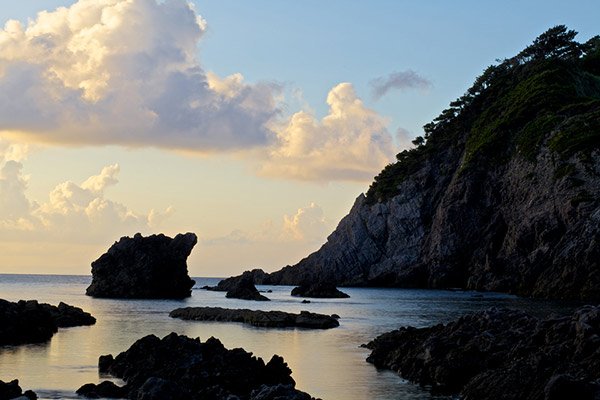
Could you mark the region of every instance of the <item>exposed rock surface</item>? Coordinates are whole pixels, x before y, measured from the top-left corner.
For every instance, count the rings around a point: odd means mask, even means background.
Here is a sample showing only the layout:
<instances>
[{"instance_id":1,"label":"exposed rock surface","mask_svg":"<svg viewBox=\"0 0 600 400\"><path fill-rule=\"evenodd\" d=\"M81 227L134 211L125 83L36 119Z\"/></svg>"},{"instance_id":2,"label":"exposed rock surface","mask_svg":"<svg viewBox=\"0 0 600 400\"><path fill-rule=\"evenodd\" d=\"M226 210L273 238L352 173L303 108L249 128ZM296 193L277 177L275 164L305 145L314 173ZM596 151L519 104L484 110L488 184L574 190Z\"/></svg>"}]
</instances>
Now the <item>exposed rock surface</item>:
<instances>
[{"instance_id":1,"label":"exposed rock surface","mask_svg":"<svg viewBox=\"0 0 600 400\"><path fill-rule=\"evenodd\" d=\"M194 281L189 278L186 261L197 241L197 236L193 233L179 234L173 239L162 234L145 237L138 233L133 238L123 237L112 245L106 253L92 263L92 272L93 280L85 294L96 297L119 298L153 298L180 299L190 296Z\"/></svg>"},{"instance_id":2,"label":"exposed rock surface","mask_svg":"<svg viewBox=\"0 0 600 400\"><path fill-rule=\"evenodd\" d=\"M217 286L204 286L203 289L214 291L223 291L227 292L234 287L239 284L240 281L248 279L255 284L269 284L270 282L269 274L260 269L252 269L254 270L242 272L244 273L239 276L230 277L220 281Z\"/></svg>"},{"instance_id":3,"label":"exposed rock surface","mask_svg":"<svg viewBox=\"0 0 600 400\"><path fill-rule=\"evenodd\" d=\"M241 279L234 281L230 288L228 290L226 294L226 298L236 298L246 300L265 301L269 301L270 299L260 294L259 292L250 279L243 277Z\"/></svg>"},{"instance_id":4,"label":"exposed rock surface","mask_svg":"<svg viewBox=\"0 0 600 400\"><path fill-rule=\"evenodd\" d=\"M585 306L575 311L572 316L554 316L541 321L522 312L493 308L487 311L471 313L449 324L419 329L407 327L381 335L366 346L373 351L367 360L377 367L394 370L405 379L432 387L434 391L452 395L461 394L464 400L480 400L493 399L518 400L597 399L600 393L600 307Z\"/></svg>"},{"instance_id":5,"label":"exposed rock surface","mask_svg":"<svg viewBox=\"0 0 600 400\"><path fill-rule=\"evenodd\" d=\"M547 47L530 48L516 56L486 70L469 90L431 123L425 126L425 136L414 149L397 154L398 162L387 166L376 178L366 195L359 195L353 206L321 248L298 263L271 274L266 279L270 284L297 285L327 280L339 286L381 286L443 288L453 287L486 291L506 291L524 296L600 300L600 50L597 42L591 43L586 56L578 58L582 48L556 29L537 41Z\"/></svg>"},{"instance_id":6,"label":"exposed rock surface","mask_svg":"<svg viewBox=\"0 0 600 400\"><path fill-rule=\"evenodd\" d=\"M318 298L347 298L351 296L337 289L335 285L330 283L323 282L319 282L314 284L308 285L302 285L293 289L290 294L293 296L305 297Z\"/></svg>"},{"instance_id":7,"label":"exposed rock surface","mask_svg":"<svg viewBox=\"0 0 600 400\"><path fill-rule=\"evenodd\" d=\"M259 327L298 327L320 329L324 329L333 328L339 326L337 319L331 316L303 311L298 314L290 313L279 311L266 311L242 309L226 309L218 307L187 307L174 310L168 316L187 320L210 321L225 321L240 322Z\"/></svg>"},{"instance_id":8,"label":"exposed rock surface","mask_svg":"<svg viewBox=\"0 0 600 400\"><path fill-rule=\"evenodd\" d=\"M39 303L35 300L12 302L0 299L0 345L14 345L30 343L39 343L49 340L59 328L87 325L93 325L96 321L94 317L80 308L68 305L62 302L57 306L43 303Z\"/></svg>"},{"instance_id":9,"label":"exposed rock surface","mask_svg":"<svg viewBox=\"0 0 600 400\"><path fill-rule=\"evenodd\" d=\"M9 382L4 382L0 379L0 400L6 400L19 399L23 398L25 400L35 400L39 397L32 391L28 389L24 394L21 388L18 383L16 379Z\"/></svg>"},{"instance_id":10,"label":"exposed rock surface","mask_svg":"<svg viewBox=\"0 0 600 400\"><path fill-rule=\"evenodd\" d=\"M104 382L99 385L87 384L78 390L79 394L90 396L98 395L105 396L116 391L117 396L133 399L163 399L167 398L194 399L211 399L274 400L279 398L269 394L285 389L290 397L299 400L310 399L311 397L294 389L295 383L291 376L291 371L281 357L276 355L267 363L240 348L229 350L224 347L218 339L210 338L205 342L172 333L161 340L152 334L137 341L125 352L121 353L115 358L103 355L101 371L123 379L127 383L121 389L112 384ZM278 388L284 384L287 388ZM98 389L103 384L105 389Z\"/></svg>"}]
</instances>

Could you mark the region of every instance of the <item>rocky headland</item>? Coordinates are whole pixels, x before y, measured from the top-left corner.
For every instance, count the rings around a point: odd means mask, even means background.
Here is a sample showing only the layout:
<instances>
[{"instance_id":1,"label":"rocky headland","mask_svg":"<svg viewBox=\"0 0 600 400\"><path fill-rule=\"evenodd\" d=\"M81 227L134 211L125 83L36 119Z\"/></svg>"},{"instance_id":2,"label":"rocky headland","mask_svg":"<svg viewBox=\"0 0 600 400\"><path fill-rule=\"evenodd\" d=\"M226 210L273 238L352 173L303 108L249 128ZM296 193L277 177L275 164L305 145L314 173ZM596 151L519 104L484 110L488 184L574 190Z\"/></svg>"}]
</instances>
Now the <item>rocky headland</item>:
<instances>
[{"instance_id":1,"label":"rocky headland","mask_svg":"<svg viewBox=\"0 0 600 400\"><path fill-rule=\"evenodd\" d=\"M92 284L86 289L86 294L94 297L117 298L179 299L191 296L191 289L195 282L189 278L186 261L197 241L197 236L193 233L179 234L173 239L162 234L145 237L138 233L133 238L123 237L112 245L107 252L92 263Z\"/></svg>"},{"instance_id":2,"label":"rocky headland","mask_svg":"<svg viewBox=\"0 0 600 400\"><path fill-rule=\"evenodd\" d=\"M96 320L93 316L80 308L68 305L62 302L57 306L39 302L35 300L12 302L0 299L0 345L15 345L44 342L48 340L61 328L90 325L94 324Z\"/></svg>"},{"instance_id":3,"label":"rocky headland","mask_svg":"<svg viewBox=\"0 0 600 400\"><path fill-rule=\"evenodd\" d=\"M101 356L99 362L99 371L122 379L127 383L122 388L107 380L98 385L86 383L76 393L88 397L112 397L134 399L177 399L181 400L206 399L273 400L279 399L311 400L311 396L295 389L295 383L291 375L291 371L282 358L276 355L267 363L240 348L229 350L224 347L218 339L210 338L205 342L172 333L161 339L151 334L137 341L126 351L120 354L115 358L111 355Z\"/></svg>"},{"instance_id":4,"label":"rocky headland","mask_svg":"<svg viewBox=\"0 0 600 400\"><path fill-rule=\"evenodd\" d=\"M303 297L320 298L349 298L349 295L337 289L335 285L331 283L323 282L316 282L318 283L307 285L302 285L292 289L291 294L293 296Z\"/></svg>"},{"instance_id":5,"label":"rocky headland","mask_svg":"<svg viewBox=\"0 0 600 400\"><path fill-rule=\"evenodd\" d=\"M461 395L464 400L507 399L552 400L567 399L590 400L600 398L600 307L586 306L577 310L570 316L552 316L546 319L538 319L523 312L492 308L486 311L471 313L451 323L421 329L407 327L381 335L367 345L373 351L367 360L379 368L392 369L405 379L430 387L434 392L451 395Z\"/></svg>"},{"instance_id":6,"label":"rocky headland","mask_svg":"<svg viewBox=\"0 0 600 400\"><path fill-rule=\"evenodd\" d=\"M277 328L292 327L297 327L317 329L327 329L339 326L339 322L335 317L331 316L303 311L297 314L280 311L268 311L241 309L226 309L218 307L187 307L174 310L168 316L185 320L210 321L223 321L240 322L252 325L258 327L273 327Z\"/></svg>"},{"instance_id":7,"label":"rocky headland","mask_svg":"<svg viewBox=\"0 0 600 400\"><path fill-rule=\"evenodd\" d=\"M412 141L415 147L397 154L397 163L388 165L375 179L366 194L361 194L323 246L297 264L267 275L251 271L255 283L298 285L327 280L338 286L380 286L435 288L460 288L484 291L500 291L535 297L600 300L600 100L600 38L596 36L585 43L574 42L575 32L558 25L544 33L518 55L488 67L467 92L424 128L425 134Z\"/></svg>"}]
</instances>

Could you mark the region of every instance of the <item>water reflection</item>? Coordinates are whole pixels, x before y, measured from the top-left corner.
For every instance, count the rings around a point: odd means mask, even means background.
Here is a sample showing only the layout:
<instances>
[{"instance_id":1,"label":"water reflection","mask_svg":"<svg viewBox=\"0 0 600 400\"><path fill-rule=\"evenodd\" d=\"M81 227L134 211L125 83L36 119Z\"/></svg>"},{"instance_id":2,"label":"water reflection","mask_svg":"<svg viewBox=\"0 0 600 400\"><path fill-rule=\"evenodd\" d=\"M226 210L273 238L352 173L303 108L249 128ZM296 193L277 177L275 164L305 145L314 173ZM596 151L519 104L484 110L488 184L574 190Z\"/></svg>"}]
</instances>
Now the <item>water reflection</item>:
<instances>
[{"instance_id":1,"label":"water reflection","mask_svg":"<svg viewBox=\"0 0 600 400\"><path fill-rule=\"evenodd\" d=\"M191 298L182 301L168 300L129 300L93 299L83 294L92 277L30 276L0 275L0 297L13 301L33 298L53 304L63 301L83 308L98 318L95 326L61 329L48 344L0 348L0 379L7 380L18 378L22 388L35 390L43 398L77 398L74 391L87 382L97 383L106 378L98 376L97 365L99 355L123 352L137 339L151 333L161 337L173 332L205 340L212 336L219 338L227 348L242 347L267 361L275 354L282 355L291 368L298 388L322 399L432 399L431 395L417 386L404 381L390 371L379 371L364 361L369 351L359 347L381 333L407 325L422 327L452 320L469 311L485 309L492 306L524 309L540 317L553 312L568 313L579 304L525 299L496 293L480 294L461 292L391 289L345 288L351 299L311 299L311 304L301 304L302 298L290 297L291 287L273 286L259 286L260 290L272 290L270 302L252 302L225 298L224 293L194 290ZM185 306L213 306L298 312L304 310L327 314L335 313L341 316L339 328L323 331L300 329L268 329L233 323L183 321L167 317L170 310ZM216 284L217 280L196 278L197 287Z\"/></svg>"}]
</instances>

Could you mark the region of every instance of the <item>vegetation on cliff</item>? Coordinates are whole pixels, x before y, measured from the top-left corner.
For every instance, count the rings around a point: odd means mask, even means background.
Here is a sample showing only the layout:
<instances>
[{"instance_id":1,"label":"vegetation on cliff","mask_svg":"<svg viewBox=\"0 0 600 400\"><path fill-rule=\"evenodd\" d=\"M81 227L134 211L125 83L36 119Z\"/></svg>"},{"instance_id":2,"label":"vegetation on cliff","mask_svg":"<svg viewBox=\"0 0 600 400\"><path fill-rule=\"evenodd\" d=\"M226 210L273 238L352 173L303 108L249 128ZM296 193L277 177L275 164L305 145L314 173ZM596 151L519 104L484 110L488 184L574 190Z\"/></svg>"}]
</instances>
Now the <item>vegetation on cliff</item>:
<instances>
[{"instance_id":1,"label":"vegetation on cliff","mask_svg":"<svg viewBox=\"0 0 600 400\"><path fill-rule=\"evenodd\" d=\"M556 168L569 168L559 161L579 152L583 161L590 152L600 146L600 36L596 36L585 43L579 43L574 40L577 33L560 24L548 30L516 56L488 67L463 96L459 98L430 123L424 126L424 136L417 137L413 142L415 147L397 154L397 162L387 166L375 178L367 193L367 202L371 204L389 199L399 193L399 184L407 179L435 155L447 148L457 146L465 153L462 170L501 165L519 153L530 162L534 162L543 143L560 158Z\"/></svg>"}]
</instances>

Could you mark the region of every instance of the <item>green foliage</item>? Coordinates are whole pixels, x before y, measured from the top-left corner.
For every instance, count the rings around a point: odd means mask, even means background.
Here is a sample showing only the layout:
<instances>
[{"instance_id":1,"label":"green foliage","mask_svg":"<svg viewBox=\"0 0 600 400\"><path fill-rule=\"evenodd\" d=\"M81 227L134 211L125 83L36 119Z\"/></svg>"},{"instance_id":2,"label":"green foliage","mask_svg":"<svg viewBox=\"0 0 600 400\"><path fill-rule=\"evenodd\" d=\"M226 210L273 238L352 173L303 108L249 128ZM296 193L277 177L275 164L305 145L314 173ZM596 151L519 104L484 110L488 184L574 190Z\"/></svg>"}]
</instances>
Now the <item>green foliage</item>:
<instances>
[{"instance_id":1,"label":"green foliage","mask_svg":"<svg viewBox=\"0 0 600 400\"><path fill-rule=\"evenodd\" d=\"M483 168L500 165L517 154L534 163L541 147L547 144L551 150L563 157L568 157L576 153L600 147L600 35L583 44L573 41L576 33L559 24L538 37L534 42L515 57L501 61L496 65L489 66L466 93L455 101L434 120L423 127L425 134L416 138L413 142L415 148L397 154L398 162L387 166L375 179L367 193L367 201L371 204L398 194L399 183L411 178L427 162L449 149L464 146L465 160L462 172L472 168ZM570 172L563 162L556 172L556 180Z\"/></svg>"}]
</instances>

